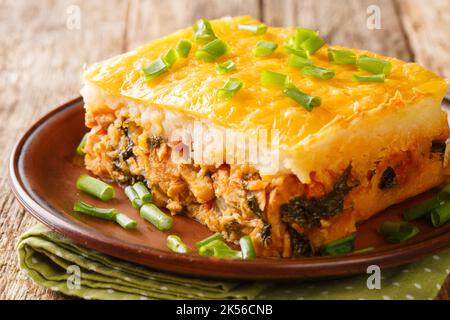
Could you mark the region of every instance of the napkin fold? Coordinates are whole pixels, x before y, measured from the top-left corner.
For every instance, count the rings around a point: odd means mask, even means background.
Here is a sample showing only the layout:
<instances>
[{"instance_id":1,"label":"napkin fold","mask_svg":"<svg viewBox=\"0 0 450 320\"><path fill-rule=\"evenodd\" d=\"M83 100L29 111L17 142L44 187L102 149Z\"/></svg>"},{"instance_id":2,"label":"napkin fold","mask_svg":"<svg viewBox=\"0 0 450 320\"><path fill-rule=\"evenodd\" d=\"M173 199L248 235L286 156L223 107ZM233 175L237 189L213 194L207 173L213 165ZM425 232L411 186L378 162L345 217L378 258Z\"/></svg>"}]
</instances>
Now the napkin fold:
<instances>
[{"instance_id":1,"label":"napkin fold","mask_svg":"<svg viewBox=\"0 0 450 320\"><path fill-rule=\"evenodd\" d=\"M17 247L20 266L35 283L68 295L89 299L434 299L450 271L450 250L425 258L418 262L401 267L381 270L381 288L368 289L367 282L372 273L326 281L280 283L259 281L251 282L200 279L161 272L102 254L77 244L42 225L38 224L22 235L19 240Z\"/></svg>"}]
</instances>

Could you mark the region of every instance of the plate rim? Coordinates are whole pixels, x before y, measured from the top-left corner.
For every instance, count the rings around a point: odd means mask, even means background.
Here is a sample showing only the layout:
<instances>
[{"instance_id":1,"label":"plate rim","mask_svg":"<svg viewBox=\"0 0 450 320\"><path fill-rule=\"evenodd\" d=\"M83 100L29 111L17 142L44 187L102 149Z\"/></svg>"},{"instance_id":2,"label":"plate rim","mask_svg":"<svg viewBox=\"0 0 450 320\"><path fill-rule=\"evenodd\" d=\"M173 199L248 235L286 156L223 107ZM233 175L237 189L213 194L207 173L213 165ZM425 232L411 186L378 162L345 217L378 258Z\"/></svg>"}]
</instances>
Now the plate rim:
<instances>
[{"instance_id":1,"label":"plate rim","mask_svg":"<svg viewBox=\"0 0 450 320\"><path fill-rule=\"evenodd\" d=\"M185 255L139 245L108 237L97 230L79 224L74 220L70 220L57 210L43 207L33 198L20 175L19 169L24 147L38 129L57 115L63 112L67 112L73 108L83 107L83 97L77 97L48 112L27 129L12 149L9 164L9 184L16 198L25 210L46 226L72 240L89 248L129 262L137 263L145 266L167 272L203 278L242 280L275 280L312 279L334 277L355 274L365 273L367 266L375 264L385 268L400 266L449 248L450 244L450 224L445 225L443 230L436 230L437 235L420 242L405 243L366 253L333 257L311 257L294 259L272 258L259 258L252 261L230 260L205 257L194 255ZM132 254L137 250L140 255ZM307 274L314 273L312 277Z\"/></svg>"}]
</instances>

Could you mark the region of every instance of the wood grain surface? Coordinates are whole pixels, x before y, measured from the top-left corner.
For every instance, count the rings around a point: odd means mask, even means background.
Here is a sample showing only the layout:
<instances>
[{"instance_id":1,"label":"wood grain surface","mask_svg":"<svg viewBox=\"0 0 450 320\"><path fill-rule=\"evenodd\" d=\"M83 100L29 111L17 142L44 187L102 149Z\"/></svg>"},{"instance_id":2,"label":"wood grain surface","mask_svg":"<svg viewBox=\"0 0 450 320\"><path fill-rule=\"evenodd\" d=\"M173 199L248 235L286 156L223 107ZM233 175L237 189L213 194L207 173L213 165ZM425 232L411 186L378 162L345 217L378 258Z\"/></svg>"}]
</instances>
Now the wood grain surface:
<instances>
[{"instance_id":1,"label":"wood grain surface","mask_svg":"<svg viewBox=\"0 0 450 320\"><path fill-rule=\"evenodd\" d=\"M450 79L450 0L361 0L225 0L61 0L0 0L0 118L2 122L0 129L0 299L65 299L66 297L35 285L18 269L15 247L19 235L37 222L20 207L9 189L7 175L8 161L12 147L26 128L48 111L79 94L83 66L131 49L142 43L169 33L179 28L189 26L199 17L211 18L239 15L249 15L263 20L270 25L287 26L300 25L318 29L329 43L362 48L412 61L416 61ZM367 8L371 5L379 6L381 14L381 29L367 29ZM75 9L80 11L80 28L69 28L67 23ZM437 298L449 299L450 281L448 277Z\"/></svg>"}]
</instances>

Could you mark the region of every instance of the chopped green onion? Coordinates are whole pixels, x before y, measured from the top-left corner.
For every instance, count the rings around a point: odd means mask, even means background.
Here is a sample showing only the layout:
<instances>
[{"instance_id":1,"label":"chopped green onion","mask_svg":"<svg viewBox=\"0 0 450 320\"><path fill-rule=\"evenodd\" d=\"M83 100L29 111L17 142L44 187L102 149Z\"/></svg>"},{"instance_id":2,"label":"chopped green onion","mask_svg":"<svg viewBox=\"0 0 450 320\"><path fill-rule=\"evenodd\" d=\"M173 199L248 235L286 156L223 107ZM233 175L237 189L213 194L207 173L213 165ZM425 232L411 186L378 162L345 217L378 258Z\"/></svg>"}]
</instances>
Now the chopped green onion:
<instances>
[{"instance_id":1,"label":"chopped green onion","mask_svg":"<svg viewBox=\"0 0 450 320\"><path fill-rule=\"evenodd\" d=\"M152 194L148 189L143 182L139 181L140 182L135 183L132 187L142 202L143 204L150 203L151 203L152 199Z\"/></svg>"},{"instance_id":2,"label":"chopped green onion","mask_svg":"<svg viewBox=\"0 0 450 320\"><path fill-rule=\"evenodd\" d=\"M252 240L249 235L242 237L241 237L239 242L240 242L241 251L242 253L242 257L244 260L248 260L256 258L256 255L253 244Z\"/></svg>"},{"instance_id":3,"label":"chopped green onion","mask_svg":"<svg viewBox=\"0 0 450 320\"><path fill-rule=\"evenodd\" d=\"M438 227L443 225L449 221L450 219L450 202L448 202L435 209L431 212L431 220L434 227Z\"/></svg>"},{"instance_id":4,"label":"chopped green onion","mask_svg":"<svg viewBox=\"0 0 450 320\"><path fill-rule=\"evenodd\" d=\"M226 84L220 89L218 91L218 96L220 100L229 100L235 94L243 87L243 81L239 79L235 78L230 78Z\"/></svg>"},{"instance_id":5,"label":"chopped green onion","mask_svg":"<svg viewBox=\"0 0 450 320\"><path fill-rule=\"evenodd\" d=\"M361 249L355 250L351 253L355 254L359 254L369 252L374 250L376 248L373 246L369 246Z\"/></svg>"},{"instance_id":6,"label":"chopped green onion","mask_svg":"<svg viewBox=\"0 0 450 320\"><path fill-rule=\"evenodd\" d=\"M171 48L166 53L162 58L166 64L169 69L176 61L178 59L178 55L175 49Z\"/></svg>"},{"instance_id":7,"label":"chopped green onion","mask_svg":"<svg viewBox=\"0 0 450 320\"><path fill-rule=\"evenodd\" d=\"M202 60L208 62L212 62L219 58L220 57L230 52L230 48L227 43L219 39L215 39L196 51L195 55L198 60Z\"/></svg>"},{"instance_id":8,"label":"chopped green onion","mask_svg":"<svg viewBox=\"0 0 450 320\"><path fill-rule=\"evenodd\" d=\"M168 230L172 227L173 223L173 218L167 215L161 211L158 207L153 204L144 204L140 209L140 213L141 217L153 224L155 227L161 231L164 231Z\"/></svg>"},{"instance_id":9,"label":"chopped green onion","mask_svg":"<svg viewBox=\"0 0 450 320\"><path fill-rule=\"evenodd\" d=\"M377 231L384 236L386 241L390 243L397 243L408 240L412 238L417 235L421 231L417 227L407 222L402 222L384 221Z\"/></svg>"},{"instance_id":10,"label":"chopped green onion","mask_svg":"<svg viewBox=\"0 0 450 320\"><path fill-rule=\"evenodd\" d=\"M242 255L240 251L236 251L230 248L224 241L218 240L214 240L204 245L199 248L199 254L205 256L209 256L222 258L237 259L242 259Z\"/></svg>"},{"instance_id":11,"label":"chopped green onion","mask_svg":"<svg viewBox=\"0 0 450 320\"><path fill-rule=\"evenodd\" d=\"M76 201L73 208L74 211L77 212L83 213L97 218L114 221L115 217L118 213L116 209L110 208L109 209L105 208L101 208L95 207L91 205L81 201Z\"/></svg>"},{"instance_id":12,"label":"chopped green onion","mask_svg":"<svg viewBox=\"0 0 450 320\"><path fill-rule=\"evenodd\" d=\"M306 51L302 49L297 49L290 46L284 46L284 50L287 54L291 54L304 58L308 58L308 55Z\"/></svg>"},{"instance_id":13,"label":"chopped green onion","mask_svg":"<svg viewBox=\"0 0 450 320\"><path fill-rule=\"evenodd\" d=\"M271 55L277 48L278 46L279 45L274 42L261 40L257 42L256 46L253 50L254 55L258 57L266 56Z\"/></svg>"},{"instance_id":14,"label":"chopped green onion","mask_svg":"<svg viewBox=\"0 0 450 320\"><path fill-rule=\"evenodd\" d=\"M327 80L333 78L335 75L335 71L331 69L329 69L313 66L307 66L302 69L302 74L312 76L323 80Z\"/></svg>"},{"instance_id":15,"label":"chopped green onion","mask_svg":"<svg viewBox=\"0 0 450 320\"><path fill-rule=\"evenodd\" d=\"M126 195L132 204L133 207L137 209L139 209L143 204L142 200L139 197L137 193L133 188L132 186L127 186L124 191Z\"/></svg>"},{"instance_id":16,"label":"chopped green onion","mask_svg":"<svg viewBox=\"0 0 450 320\"><path fill-rule=\"evenodd\" d=\"M163 60L164 59L160 57L141 70L143 76L144 76L145 80L151 80L168 71L169 67L165 61Z\"/></svg>"},{"instance_id":17,"label":"chopped green onion","mask_svg":"<svg viewBox=\"0 0 450 320\"><path fill-rule=\"evenodd\" d=\"M340 64L355 64L356 62L356 58L355 53L350 50L344 50L328 49L328 56L329 60L331 63Z\"/></svg>"},{"instance_id":18,"label":"chopped green onion","mask_svg":"<svg viewBox=\"0 0 450 320\"><path fill-rule=\"evenodd\" d=\"M294 44L294 45L296 48L300 48L302 43L311 38L318 37L318 32L310 29L300 27L296 29L296 33L294 39L293 38Z\"/></svg>"},{"instance_id":19,"label":"chopped green onion","mask_svg":"<svg viewBox=\"0 0 450 320\"><path fill-rule=\"evenodd\" d=\"M225 63L217 64L216 67L217 71L221 74L224 74L235 70L236 69L236 65L232 60L228 60L228 61L223 62Z\"/></svg>"},{"instance_id":20,"label":"chopped green onion","mask_svg":"<svg viewBox=\"0 0 450 320\"><path fill-rule=\"evenodd\" d=\"M216 39L216 36L212 28L210 21L206 19L199 19L193 27L195 41L202 45L203 45Z\"/></svg>"},{"instance_id":21,"label":"chopped green onion","mask_svg":"<svg viewBox=\"0 0 450 320\"><path fill-rule=\"evenodd\" d=\"M314 36L307 39L301 43L300 48L304 50L309 54L307 55L311 55L313 54L322 47L325 43L323 39L318 36Z\"/></svg>"},{"instance_id":22,"label":"chopped green onion","mask_svg":"<svg viewBox=\"0 0 450 320\"><path fill-rule=\"evenodd\" d=\"M358 58L356 62L357 65L360 70L364 70L375 74L383 74L387 77L390 73L392 65L391 62L385 60L374 58L364 55L363 55L359 57Z\"/></svg>"},{"instance_id":23,"label":"chopped green onion","mask_svg":"<svg viewBox=\"0 0 450 320\"><path fill-rule=\"evenodd\" d=\"M79 177L76 182L76 187L81 190L93 196L94 196L103 201L107 201L113 198L115 193L113 187L98 179L89 176L84 174Z\"/></svg>"},{"instance_id":24,"label":"chopped green onion","mask_svg":"<svg viewBox=\"0 0 450 320\"><path fill-rule=\"evenodd\" d=\"M288 65L292 67L302 68L303 67L308 66L312 66L312 62L310 59L306 58L293 54L289 54L288 59Z\"/></svg>"},{"instance_id":25,"label":"chopped green onion","mask_svg":"<svg viewBox=\"0 0 450 320\"><path fill-rule=\"evenodd\" d=\"M225 241L224 240L223 235L219 233L216 233L204 239L199 241L195 244L197 248L199 248L215 240Z\"/></svg>"},{"instance_id":26,"label":"chopped green onion","mask_svg":"<svg viewBox=\"0 0 450 320\"><path fill-rule=\"evenodd\" d=\"M356 237L356 234L352 234L348 236L343 238L342 238L321 246L320 251L322 255L329 255L334 256L352 252L354 248L354 241Z\"/></svg>"},{"instance_id":27,"label":"chopped green onion","mask_svg":"<svg viewBox=\"0 0 450 320\"><path fill-rule=\"evenodd\" d=\"M192 47L192 43L190 41L183 39L179 41L176 46L175 49L179 57L186 58L189 54L190 51Z\"/></svg>"},{"instance_id":28,"label":"chopped green onion","mask_svg":"<svg viewBox=\"0 0 450 320\"><path fill-rule=\"evenodd\" d=\"M126 215L122 213L118 213L115 217L115 221L121 226L125 229L135 229L137 225L137 222Z\"/></svg>"},{"instance_id":29,"label":"chopped green onion","mask_svg":"<svg viewBox=\"0 0 450 320\"><path fill-rule=\"evenodd\" d=\"M290 82L290 80L288 76L283 74L271 71L265 70L263 70L261 74L261 81L264 86L275 86L283 88L286 85Z\"/></svg>"},{"instance_id":30,"label":"chopped green onion","mask_svg":"<svg viewBox=\"0 0 450 320\"><path fill-rule=\"evenodd\" d=\"M267 25L263 23L261 23L256 25L248 24L239 24L238 27L239 30L248 31L256 34L261 35L265 34L267 31Z\"/></svg>"},{"instance_id":31,"label":"chopped green onion","mask_svg":"<svg viewBox=\"0 0 450 320\"><path fill-rule=\"evenodd\" d=\"M438 199L442 201L445 200L450 200L450 184L441 189L438 194Z\"/></svg>"},{"instance_id":32,"label":"chopped green onion","mask_svg":"<svg viewBox=\"0 0 450 320\"><path fill-rule=\"evenodd\" d=\"M315 96L311 96L307 94L300 91L299 89L292 85L288 85L284 88L283 93L288 97L289 97L295 101L309 111L311 111L314 107L319 106L320 106L321 102L321 101L320 97Z\"/></svg>"},{"instance_id":33,"label":"chopped green onion","mask_svg":"<svg viewBox=\"0 0 450 320\"><path fill-rule=\"evenodd\" d=\"M167 246L171 251L179 253L188 253L189 251L189 249L186 244L184 244L179 236L173 235L169 235L167 238Z\"/></svg>"},{"instance_id":34,"label":"chopped green onion","mask_svg":"<svg viewBox=\"0 0 450 320\"><path fill-rule=\"evenodd\" d=\"M404 220L409 221L415 220L424 216L440 206L441 202L436 196L435 198L429 199L422 202L412 207L405 209L403 215Z\"/></svg>"},{"instance_id":35,"label":"chopped green onion","mask_svg":"<svg viewBox=\"0 0 450 320\"><path fill-rule=\"evenodd\" d=\"M81 156L84 156L85 154L84 149L86 145L87 139L87 134L88 136L87 132L82 138L79 144L76 149L76 153Z\"/></svg>"},{"instance_id":36,"label":"chopped green onion","mask_svg":"<svg viewBox=\"0 0 450 320\"><path fill-rule=\"evenodd\" d=\"M358 75L354 74L353 76L352 74L352 80L356 82L380 82L380 83L384 82L385 78L385 75L383 74L365 75Z\"/></svg>"}]
</instances>

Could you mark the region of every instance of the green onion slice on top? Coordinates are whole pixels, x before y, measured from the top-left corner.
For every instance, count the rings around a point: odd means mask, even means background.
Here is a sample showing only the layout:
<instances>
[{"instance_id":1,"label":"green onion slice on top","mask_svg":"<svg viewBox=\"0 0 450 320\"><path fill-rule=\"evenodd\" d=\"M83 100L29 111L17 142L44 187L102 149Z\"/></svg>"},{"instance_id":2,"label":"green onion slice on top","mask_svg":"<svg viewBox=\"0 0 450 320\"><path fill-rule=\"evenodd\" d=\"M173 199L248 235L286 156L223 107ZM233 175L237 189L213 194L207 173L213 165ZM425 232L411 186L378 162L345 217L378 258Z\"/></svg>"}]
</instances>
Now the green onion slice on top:
<instances>
[{"instance_id":1,"label":"green onion slice on top","mask_svg":"<svg viewBox=\"0 0 450 320\"><path fill-rule=\"evenodd\" d=\"M153 224L158 230L163 231L169 230L173 224L173 218L167 215L161 211L158 207L153 204L144 204L140 209L140 213L141 217Z\"/></svg>"},{"instance_id":2,"label":"green onion slice on top","mask_svg":"<svg viewBox=\"0 0 450 320\"><path fill-rule=\"evenodd\" d=\"M87 132L82 138L78 146L77 145L76 153L81 156L85 155L84 149L86 145L87 139L87 134L88 136Z\"/></svg>"},{"instance_id":3,"label":"green onion slice on top","mask_svg":"<svg viewBox=\"0 0 450 320\"><path fill-rule=\"evenodd\" d=\"M290 80L288 76L283 74L267 70L263 70L261 74L261 81L264 86L274 86L278 87L283 88L288 84L290 83Z\"/></svg>"},{"instance_id":4,"label":"green onion slice on top","mask_svg":"<svg viewBox=\"0 0 450 320\"><path fill-rule=\"evenodd\" d=\"M258 35L262 35L266 33L267 31L267 25L263 23L259 23L261 24L239 24L238 27L239 30L248 31L254 33Z\"/></svg>"},{"instance_id":5,"label":"green onion slice on top","mask_svg":"<svg viewBox=\"0 0 450 320\"><path fill-rule=\"evenodd\" d=\"M171 48L166 53L162 58L168 67L169 69L175 63L178 58L178 55L175 49Z\"/></svg>"},{"instance_id":6,"label":"green onion slice on top","mask_svg":"<svg viewBox=\"0 0 450 320\"><path fill-rule=\"evenodd\" d=\"M87 203L80 201L76 201L73 208L74 211L77 212L83 213L94 217L106 220L114 221L116 216L118 213L117 209L111 208L101 208L95 207Z\"/></svg>"},{"instance_id":7,"label":"green onion slice on top","mask_svg":"<svg viewBox=\"0 0 450 320\"><path fill-rule=\"evenodd\" d=\"M254 55L258 57L267 56L271 55L277 48L278 46L279 45L274 42L261 40L262 41L258 41L254 49L253 50Z\"/></svg>"},{"instance_id":8,"label":"green onion slice on top","mask_svg":"<svg viewBox=\"0 0 450 320\"><path fill-rule=\"evenodd\" d=\"M379 233L384 236L386 241L390 243L396 243L408 240L412 238L417 235L421 231L417 227L407 222L402 222L384 221L380 226L378 230Z\"/></svg>"},{"instance_id":9,"label":"green onion slice on top","mask_svg":"<svg viewBox=\"0 0 450 320\"><path fill-rule=\"evenodd\" d=\"M179 236L173 235L169 235L167 238L167 246L171 251L179 253L188 253L189 251L189 249L186 244L184 244Z\"/></svg>"},{"instance_id":10,"label":"green onion slice on top","mask_svg":"<svg viewBox=\"0 0 450 320\"><path fill-rule=\"evenodd\" d=\"M179 41L176 46L175 49L179 57L186 58L189 54L190 51L192 47L192 43L190 41L183 39Z\"/></svg>"},{"instance_id":11,"label":"green onion slice on top","mask_svg":"<svg viewBox=\"0 0 450 320\"><path fill-rule=\"evenodd\" d=\"M291 85L286 85L283 91L284 95L291 98L292 99L309 111L311 111L314 107L319 106L320 106L321 102L321 101L320 97L315 96L311 96L307 94L302 92L297 88L293 85L289 84Z\"/></svg>"},{"instance_id":12,"label":"green onion slice on top","mask_svg":"<svg viewBox=\"0 0 450 320\"><path fill-rule=\"evenodd\" d=\"M346 50L328 49L328 57L330 62L336 64L355 64L356 62L356 57L354 53L350 50Z\"/></svg>"},{"instance_id":13,"label":"green onion slice on top","mask_svg":"<svg viewBox=\"0 0 450 320\"><path fill-rule=\"evenodd\" d=\"M137 222L126 215L122 213L118 213L115 217L115 221L122 227L125 229L135 229L137 225Z\"/></svg>"},{"instance_id":14,"label":"green onion slice on top","mask_svg":"<svg viewBox=\"0 0 450 320\"><path fill-rule=\"evenodd\" d=\"M232 60L228 60L223 63L222 63L216 65L216 70L221 74L229 73L230 72L236 70L236 65Z\"/></svg>"},{"instance_id":15,"label":"green onion slice on top","mask_svg":"<svg viewBox=\"0 0 450 320\"><path fill-rule=\"evenodd\" d=\"M407 221L410 221L415 220L424 216L440 206L440 205L444 203L436 197L429 199L422 202L412 207L408 208L405 209L403 215L403 219Z\"/></svg>"},{"instance_id":16,"label":"green onion slice on top","mask_svg":"<svg viewBox=\"0 0 450 320\"><path fill-rule=\"evenodd\" d=\"M356 237L356 234L352 234L348 236L341 239L336 240L330 243L324 245L320 247L320 251L322 255L330 255L332 256L339 255L352 252L354 248L354 241Z\"/></svg>"},{"instance_id":17,"label":"green onion slice on top","mask_svg":"<svg viewBox=\"0 0 450 320\"><path fill-rule=\"evenodd\" d=\"M194 35L195 41L200 44L203 45L212 41L216 39L217 38L212 28L210 21L206 19L200 19L193 25Z\"/></svg>"},{"instance_id":18,"label":"green onion slice on top","mask_svg":"<svg viewBox=\"0 0 450 320\"><path fill-rule=\"evenodd\" d=\"M223 235L219 233L216 233L204 239L199 241L195 244L197 248L199 248L215 240L225 241L224 240Z\"/></svg>"},{"instance_id":19,"label":"green onion slice on top","mask_svg":"<svg viewBox=\"0 0 450 320\"><path fill-rule=\"evenodd\" d=\"M200 247L198 251L200 255L207 256L222 258L229 259L242 259L242 254L240 251L236 251L230 248L224 241L218 240L214 240Z\"/></svg>"},{"instance_id":20,"label":"green onion slice on top","mask_svg":"<svg viewBox=\"0 0 450 320\"><path fill-rule=\"evenodd\" d=\"M202 60L208 62L213 62L220 57L224 55L229 53L231 49L227 43L219 39L215 39L196 51L195 55L198 60Z\"/></svg>"},{"instance_id":21,"label":"green onion slice on top","mask_svg":"<svg viewBox=\"0 0 450 320\"><path fill-rule=\"evenodd\" d=\"M331 69L329 69L313 66L307 66L302 69L302 74L312 76L323 80L327 80L333 78L335 75L335 71Z\"/></svg>"},{"instance_id":22,"label":"green onion slice on top","mask_svg":"<svg viewBox=\"0 0 450 320\"><path fill-rule=\"evenodd\" d=\"M385 75L383 74L365 75L359 75L355 74L353 75L352 76L352 80L356 82L376 82L381 83L385 81Z\"/></svg>"},{"instance_id":23,"label":"green onion slice on top","mask_svg":"<svg viewBox=\"0 0 450 320\"><path fill-rule=\"evenodd\" d=\"M294 37L293 39L295 47L300 48L301 44L307 40L311 38L318 37L318 32L310 29L299 27L297 29L296 27L296 32Z\"/></svg>"},{"instance_id":24,"label":"green onion slice on top","mask_svg":"<svg viewBox=\"0 0 450 320\"><path fill-rule=\"evenodd\" d=\"M366 55L361 55L363 56L358 57L356 61L357 66L360 70L364 70L375 74L384 74L385 76L389 76L392 66L391 62L384 60L370 57Z\"/></svg>"},{"instance_id":25,"label":"green onion slice on top","mask_svg":"<svg viewBox=\"0 0 450 320\"><path fill-rule=\"evenodd\" d=\"M450 221L450 202L446 202L446 203L433 210L431 213L431 220L434 227L438 227L443 225L449 221Z\"/></svg>"},{"instance_id":26,"label":"green onion slice on top","mask_svg":"<svg viewBox=\"0 0 450 320\"><path fill-rule=\"evenodd\" d=\"M133 207L137 209L139 209L143 204L142 200L139 197L137 193L133 188L132 186L127 186L124 190L125 194L128 198L132 204Z\"/></svg>"},{"instance_id":27,"label":"green onion slice on top","mask_svg":"<svg viewBox=\"0 0 450 320\"><path fill-rule=\"evenodd\" d=\"M81 190L103 201L107 201L113 198L115 193L113 187L100 180L84 174L77 179L76 183L76 187Z\"/></svg>"},{"instance_id":28,"label":"green onion slice on top","mask_svg":"<svg viewBox=\"0 0 450 320\"><path fill-rule=\"evenodd\" d=\"M304 58L308 58L308 54L305 50L301 49L297 49L291 46L287 45L285 45L284 48L285 53L290 54L291 54Z\"/></svg>"},{"instance_id":29,"label":"green onion slice on top","mask_svg":"<svg viewBox=\"0 0 450 320\"><path fill-rule=\"evenodd\" d=\"M307 39L301 43L300 48L304 50L309 54L307 55L311 55L313 54L322 47L325 43L323 39L318 36L314 36Z\"/></svg>"},{"instance_id":30,"label":"green onion slice on top","mask_svg":"<svg viewBox=\"0 0 450 320\"><path fill-rule=\"evenodd\" d=\"M146 67L141 70L143 76L144 76L145 80L151 80L168 71L169 67L169 66L164 60L161 56L151 63Z\"/></svg>"},{"instance_id":31,"label":"green onion slice on top","mask_svg":"<svg viewBox=\"0 0 450 320\"><path fill-rule=\"evenodd\" d=\"M227 82L222 88L218 90L218 96L220 100L228 100L242 88L244 84L242 80L235 78L230 78Z\"/></svg>"},{"instance_id":32,"label":"green onion slice on top","mask_svg":"<svg viewBox=\"0 0 450 320\"><path fill-rule=\"evenodd\" d=\"M252 240L249 235L242 237L239 242L240 244L242 254L242 258L245 260L255 259L256 257L256 255L253 244Z\"/></svg>"},{"instance_id":33,"label":"green onion slice on top","mask_svg":"<svg viewBox=\"0 0 450 320\"><path fill-rule=\"evenodd\" d=\"M308 66L312 66L312 62L310 59L293 54L289 54L288 59L288 66L300 68Z\"/></svg>"},{"instance_id":34,"label":"green onion slice on top","mask_svg":"<svg viewBox=\"0 0 450 320\"><path fill-rule=\"evenodd\" d=\"M152 202L152 194L148 189L145 184L141 181L140 181L136 183L132 186L132 187L143 204Z\"/></svg>"}]
</instances>

